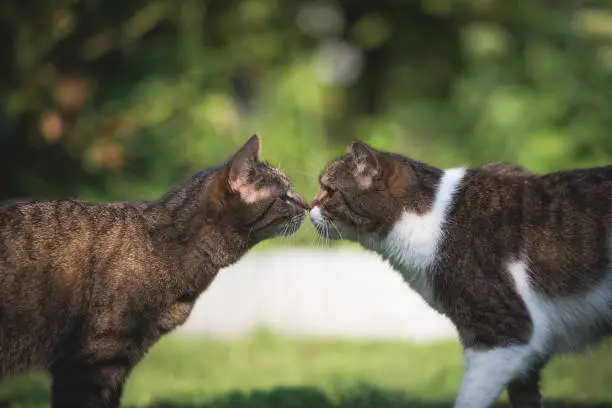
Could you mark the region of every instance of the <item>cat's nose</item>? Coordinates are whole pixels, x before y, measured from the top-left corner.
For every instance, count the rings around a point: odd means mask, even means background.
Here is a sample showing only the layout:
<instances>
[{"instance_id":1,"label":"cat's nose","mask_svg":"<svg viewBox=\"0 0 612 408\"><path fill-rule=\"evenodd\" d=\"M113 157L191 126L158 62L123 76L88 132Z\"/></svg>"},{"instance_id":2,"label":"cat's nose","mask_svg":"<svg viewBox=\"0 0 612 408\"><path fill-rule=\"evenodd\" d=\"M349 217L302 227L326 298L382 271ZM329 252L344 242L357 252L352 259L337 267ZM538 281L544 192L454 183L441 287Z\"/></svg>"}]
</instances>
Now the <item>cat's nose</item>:
<instances>
[{"instance_id":1,"label":"cat's nose","mask_svg":"<svg viewBox=\"0 0 612 408\"><path fill-rule=\"evenodd\" d=\"M310 218L316 226L317 225L323 223L324 223L324 219L320 206L314 206L316 207L311 207L310 214L309 212Z\"/></svg>"},{"instance_id":2,"label":"cat's nose","mask_svg":"<svg viewBox=\"0 0 612 408\"><path fill-rule=\"evenodd\" d=\"M303 196L298 193L296 193L297 199L299 204L303 209L308 210L310 209L309 204Z\"/></svg>"},{"instance_id":3,"label":"cat's nose","mask_svg":"<svg viewBox=\"0 0 612 408\"><path fill-rule=\"evenodd\" d=\"M310 203L309 205L311 209L320 204L327 199L328 195L328 194L325 190L321 190L314 198Z\"/></svg>"}]
</instances>

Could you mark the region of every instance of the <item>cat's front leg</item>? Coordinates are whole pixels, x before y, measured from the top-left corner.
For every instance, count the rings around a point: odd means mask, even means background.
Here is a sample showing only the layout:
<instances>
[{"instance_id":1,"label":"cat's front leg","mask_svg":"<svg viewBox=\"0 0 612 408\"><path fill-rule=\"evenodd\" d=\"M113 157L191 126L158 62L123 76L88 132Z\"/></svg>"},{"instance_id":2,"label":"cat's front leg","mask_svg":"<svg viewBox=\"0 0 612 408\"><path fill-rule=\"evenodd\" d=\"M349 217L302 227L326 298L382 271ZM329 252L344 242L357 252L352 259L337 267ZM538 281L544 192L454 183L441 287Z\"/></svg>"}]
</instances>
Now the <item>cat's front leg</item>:
<instances>
[{"instance_id":1,"label":"cat's front leg","mask_svg":"<svg viewBox=\"0 0 612 408\"><path fill-rule=\"evenodd\" d=\"M105 359L84 359L78 358L63 359L54 363L51 371L52 377L52 408L118 408L125 379L129 371L130 365L125 357L118 356Z\"/></svg>"},{"instance_id":2,"label":"cat's front leg","mask_svg":"<svg viewBox=\"0 0 612 408\"><path fill-rule=\"evenodd\" d=\"M466 368L459 394L455 402L454 408L487 408L493 405L505 387L513 380L520 377L524 373L528 371L534 360L534 354L528 345L482 349L469 347L464 350L464 357Z\"/></svg>"}]
</instances>

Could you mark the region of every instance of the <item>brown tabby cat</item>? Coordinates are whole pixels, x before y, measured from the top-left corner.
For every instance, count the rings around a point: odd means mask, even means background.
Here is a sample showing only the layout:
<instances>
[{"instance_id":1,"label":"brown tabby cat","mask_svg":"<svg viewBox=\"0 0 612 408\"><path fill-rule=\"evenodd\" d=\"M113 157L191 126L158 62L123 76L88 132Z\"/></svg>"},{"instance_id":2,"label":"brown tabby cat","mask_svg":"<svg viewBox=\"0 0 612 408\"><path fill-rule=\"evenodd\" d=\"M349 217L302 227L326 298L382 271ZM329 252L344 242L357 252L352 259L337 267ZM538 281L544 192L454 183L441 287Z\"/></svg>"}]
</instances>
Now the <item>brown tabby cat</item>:
<instances>
[{"instance_id":1,"label":"brown tabby cat","mask_svg":"<svg viewBox=\"0 0 612 408\"><path fill-rule=\"evenodd\" d=\"M612 166L539 175L512 165L497 163L477 168L443 170L396 154L378 151L360 142L352 145L349 153L329 165L320 175L320 191L311 204L310 216L317 229L330 237L354 240L385 258L433 308L449 317L456 326L463 346L466 369L455 408L485 408L491 406L506 386L513 408L541 407L540 371L554 354L580 350L612 333Z\"/></svg>"},{"instance_id":2,"label":"brown tabby cat","mask_svg":"<svg viewBox=\"0 0 612 408\"><path fill-rule=\"evenodd\" d=\"M227 163L198 173L185 183L176 187L159 200L150 202L99 204L73 200L8 202L0 204L0 378L29 370L48 370L52 376L52 407L118 407L125 377L160 337L183 323L189 315L196 299L209 285L219 270L235 262L257 243L268 238L295 233L305 218L307 203L294 189L285 174L259 160L260 140L254 135Z\"/></svg>"}]
</instances>

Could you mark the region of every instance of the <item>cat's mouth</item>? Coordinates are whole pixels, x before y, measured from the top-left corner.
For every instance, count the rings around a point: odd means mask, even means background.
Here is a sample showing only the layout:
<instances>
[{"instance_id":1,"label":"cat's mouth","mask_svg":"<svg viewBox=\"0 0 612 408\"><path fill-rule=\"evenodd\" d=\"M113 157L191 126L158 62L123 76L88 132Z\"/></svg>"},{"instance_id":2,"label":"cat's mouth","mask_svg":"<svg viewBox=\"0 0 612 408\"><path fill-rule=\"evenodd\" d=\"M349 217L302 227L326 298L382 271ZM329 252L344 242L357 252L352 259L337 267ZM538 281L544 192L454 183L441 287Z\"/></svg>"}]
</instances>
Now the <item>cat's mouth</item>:
<instances>
[{"instance_id":1,"label":"cat's mouth","mask_svg":"<svg viewBox=\"0 0 612 408\"><path fill-rule=\"evenodd\" d=\"M335 239L333 240L345 239L348 232L347 232L343 226L335 222L330 218L325 216L322 211L320 206L315 206L309 211L310 219L312 223L315 227L318 233L327 239Z\"/></svg>"}]
</instances>

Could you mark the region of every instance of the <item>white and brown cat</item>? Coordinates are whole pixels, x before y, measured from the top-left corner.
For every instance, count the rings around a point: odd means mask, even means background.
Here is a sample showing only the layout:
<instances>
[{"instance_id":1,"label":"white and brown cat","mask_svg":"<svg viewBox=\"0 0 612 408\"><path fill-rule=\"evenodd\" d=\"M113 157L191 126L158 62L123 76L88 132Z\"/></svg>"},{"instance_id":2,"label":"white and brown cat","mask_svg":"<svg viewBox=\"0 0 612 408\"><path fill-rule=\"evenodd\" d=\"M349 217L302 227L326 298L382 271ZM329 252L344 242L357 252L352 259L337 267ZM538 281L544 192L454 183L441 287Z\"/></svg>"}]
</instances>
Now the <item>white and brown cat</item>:
<instances>
[{"instance_id":1,"label":"white and brown cat","mask_svg":"<svg viewBox=\"0 0 612 408\"><path fill-rule=\"evenodd\" d=\"M396 154L378 151L361 142L355 142L346 155L331 163L320 175L320 191L311 204L310 218L319 232L332 238L352 240L379 254L391 264L431 307L449 317L456 326L464 349L465 373L455 404L455 408L483 408L491 406L506 387L513 407L540 407L542 403L539 384L541 370L554 354L579 351L612 333L612 166L537 175L511 165L493 164L478 168L459 168L443 170Z\"/></svg>"}]
</instances>

